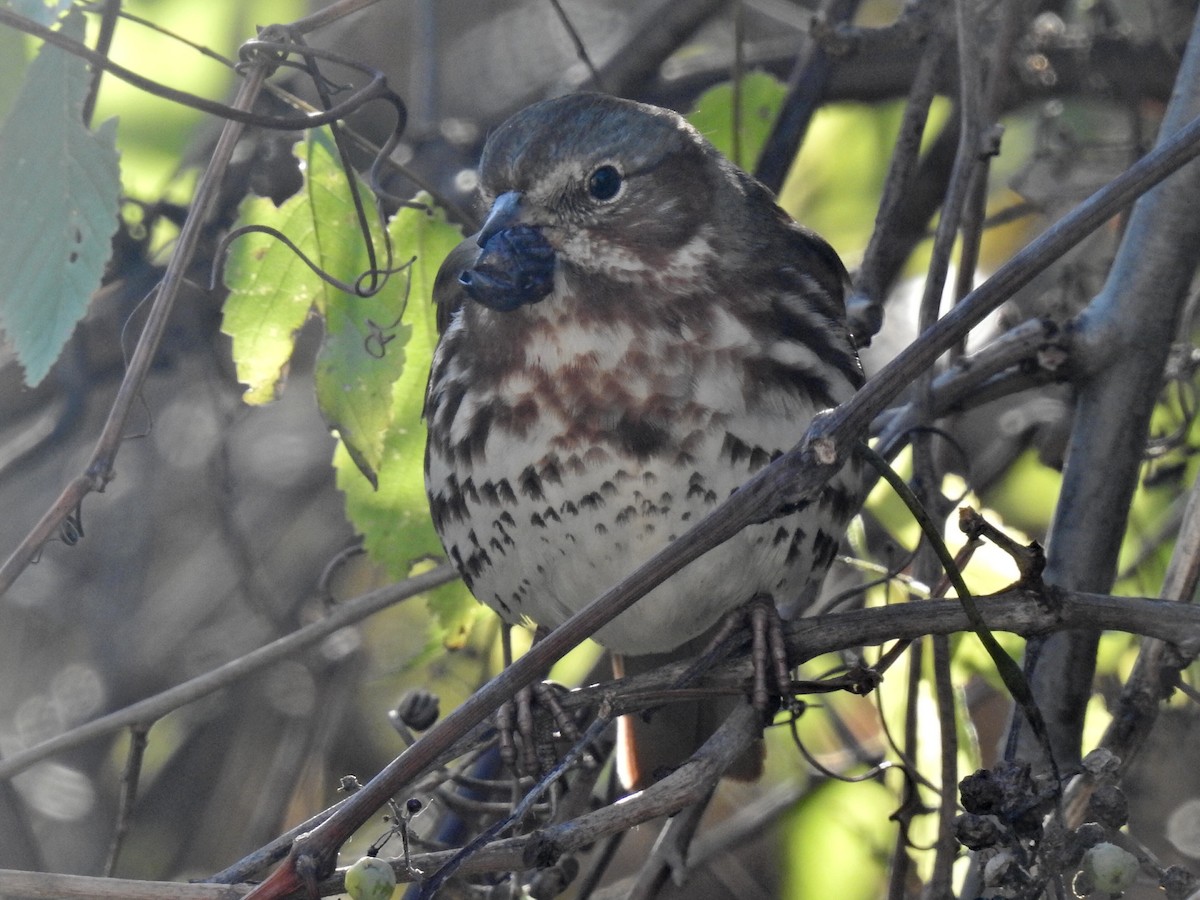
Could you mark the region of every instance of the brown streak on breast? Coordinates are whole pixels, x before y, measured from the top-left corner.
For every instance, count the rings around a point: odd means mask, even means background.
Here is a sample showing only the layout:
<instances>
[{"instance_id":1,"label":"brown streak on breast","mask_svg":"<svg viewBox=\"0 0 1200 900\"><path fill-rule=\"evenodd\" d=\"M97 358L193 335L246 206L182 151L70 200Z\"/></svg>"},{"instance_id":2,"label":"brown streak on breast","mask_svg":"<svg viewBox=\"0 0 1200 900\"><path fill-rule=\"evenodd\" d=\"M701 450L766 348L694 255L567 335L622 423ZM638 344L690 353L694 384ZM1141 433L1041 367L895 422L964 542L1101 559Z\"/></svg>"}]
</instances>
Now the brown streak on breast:
<instances>
[{"instance_id":1,"label":"brown streak on breast","mask_svg":"<svg viewBox=\"0 0 1200 900\"><path fill-rule=\"evenodd\" d=\"M466 425L467 440L454 447L442 447L443 454L469 467L482 451L486 434L497 431L524 441L535 428L546 428L548 442L537 450L539 456L568 471L594 461L588 451L604 446L622 456L642 457L654 451L672 433L684 459L728 416L688 398L696 373L728 368L732 358L745 365L744 348L713 348L713 316L710 309L688 297L630 297L627 286L599 278L589 283L588 303L578 302L574 294L560 291L536 306L499 314L470 305L464 311L464 332L455 336L462 383L474 386L476 404L466 404L461 392L448 391L442 398L444 414L452 416L468 405L473 411ZM531 362L528 349L535 342L559 347L562 334L612 328L617 322L639 336L613 368L600 367L598 352L584 348L563 365L548 370ZM557 478L557 471L538 473L548 480ZM518 472L535 459L528 459L513 471ZM605 338L596 332L596 346Z\"/></svg>"},{"instance_id":2,"label":"brown streak on breast","mask_svg":"<svg viewBox=\"0 0 1200 900\"><path fill-rule=\"evenodd\" d=\"M503 428L519 438L525 438L529 428L537 422L539 417L539 405L534 397L528 394L520 398L514 405L504 405L499 407L493 422L493 427Z\"/></svg>"}]
</instances>

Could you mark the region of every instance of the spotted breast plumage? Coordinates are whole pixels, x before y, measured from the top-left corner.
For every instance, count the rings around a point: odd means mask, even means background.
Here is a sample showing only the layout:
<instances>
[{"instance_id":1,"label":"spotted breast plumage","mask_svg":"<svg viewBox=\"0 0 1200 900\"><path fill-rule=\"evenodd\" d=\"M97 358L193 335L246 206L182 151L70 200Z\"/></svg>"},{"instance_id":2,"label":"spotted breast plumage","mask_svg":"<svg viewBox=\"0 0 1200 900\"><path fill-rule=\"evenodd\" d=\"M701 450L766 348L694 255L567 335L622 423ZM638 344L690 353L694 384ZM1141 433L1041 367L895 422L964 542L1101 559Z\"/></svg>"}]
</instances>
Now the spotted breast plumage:
<instances>
[{"instance_id":1,"label":"spotted breast plumage","mask_svg":"<svg viewBox=\"0 0 1200 900\"><path fill-rule=\"evenodd\" d=\"M443 267L435 292L443 333L433 361L427 399L427 487L436 530L474 595L511 622L528 620L552 629L692 526L760 468L796 443L816 412L846 400L859 386L862 373L843 320L844 266L826 242L790 220L765 188L725 159L675 112L596 94L577 94L538 103L516 114L488 139L480 166L481 194L491 208L483 228L457 248ZM664 583L595 635L609 650L628 655L667 652L706 632L729 610L761 595L785 604L806 603L827 568L851 509L851 491L835 482L816 501L777 520L747 528Z\"/></svg>"}]
</instances>

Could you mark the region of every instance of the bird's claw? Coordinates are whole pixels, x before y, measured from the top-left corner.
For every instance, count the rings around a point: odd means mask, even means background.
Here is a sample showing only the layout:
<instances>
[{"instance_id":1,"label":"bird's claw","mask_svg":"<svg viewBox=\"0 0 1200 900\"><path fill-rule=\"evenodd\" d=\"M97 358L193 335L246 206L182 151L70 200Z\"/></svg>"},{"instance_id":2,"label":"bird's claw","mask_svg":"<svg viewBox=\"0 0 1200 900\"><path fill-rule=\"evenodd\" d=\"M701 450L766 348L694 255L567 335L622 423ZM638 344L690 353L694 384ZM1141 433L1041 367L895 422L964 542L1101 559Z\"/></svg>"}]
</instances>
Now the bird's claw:
<instances>
[{"instance_id":1,"label":"bird's claw","mask_svg":"<svg viewBox=\"0 0 1200 900\"><path fill-rule=\"evenodd\" d=\"M581 733L573 720L558 701L556 694L557 685L551 682L541 681L518 690L513 700L503 703L496 713L501 758L506 766L518 776L535 776L552 768L556 761L553 734L538 734L538 725L534 710L535 705L548 713L554 724L554 730L564 739L574 743L580 739Z\"/></svg>"}]
</instances>

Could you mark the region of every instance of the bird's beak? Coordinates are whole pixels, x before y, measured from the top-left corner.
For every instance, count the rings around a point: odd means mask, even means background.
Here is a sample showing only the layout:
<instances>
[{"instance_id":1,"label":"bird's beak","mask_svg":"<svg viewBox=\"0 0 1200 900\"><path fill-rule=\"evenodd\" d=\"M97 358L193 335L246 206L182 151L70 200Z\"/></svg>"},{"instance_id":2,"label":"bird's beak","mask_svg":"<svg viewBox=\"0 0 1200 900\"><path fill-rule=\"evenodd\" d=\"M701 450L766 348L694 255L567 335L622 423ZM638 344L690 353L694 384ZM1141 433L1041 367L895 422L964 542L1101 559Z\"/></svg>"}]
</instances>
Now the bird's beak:
<instances>
[{"instance_id":1,"label":"bird's beak","mask_svg":"<svg viewBox=\"0 0 1200 900\"><path fill-rule=\"evenodd\" d=\"M475 238L479 247L483 247L498 233L512 227L518 223L523 209L523 194L518 191L509 191L497 196L482 227Z\"/></svg>"},{"instance_id":2,"label":"bird's beak","mask_svg":"<svg viewBox=\"0 0 1200 900\"><path fill-rule=\"evenodd\" d=\"M538 303L550 294L553 288L556 265L555 252L539 228L521 220L527 215L522 192L508 191L496 198L482 227L474 239L478 251L473 263L459 272L458 281L469 297L492 310L506 312L522 306Z\"/></svg>"}]
</instances>

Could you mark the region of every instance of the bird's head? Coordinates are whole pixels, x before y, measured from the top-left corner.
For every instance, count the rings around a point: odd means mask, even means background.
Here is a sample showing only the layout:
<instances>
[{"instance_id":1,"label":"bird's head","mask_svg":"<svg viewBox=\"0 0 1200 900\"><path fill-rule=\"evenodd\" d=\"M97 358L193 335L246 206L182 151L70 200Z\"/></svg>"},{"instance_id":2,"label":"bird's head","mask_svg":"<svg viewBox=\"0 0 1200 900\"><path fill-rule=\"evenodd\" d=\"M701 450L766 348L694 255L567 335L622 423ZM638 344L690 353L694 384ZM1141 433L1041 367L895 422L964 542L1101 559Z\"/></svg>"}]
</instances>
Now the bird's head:
<instances>
[{"instance_id":1,"label":"bird's head","mask_svg":"<svg viewBox=\"0 0 1200 900\"><path fill-rule=\"evenodd\" d=\"M462 269L458 279L470 298L492 309L505 311L542 301L554 290L556 276L568 280L595 278L618 282L649 278L669 291L673 282L695 284L704 267L715 257L712 211L725 166L716 152L683 118L669 111L600 94L575 94L534 104L513 116L489 137L479 166L482 198L491 206L482 229L472 238L479 249L473 264Z\"/></svg>"}]
</instances>

